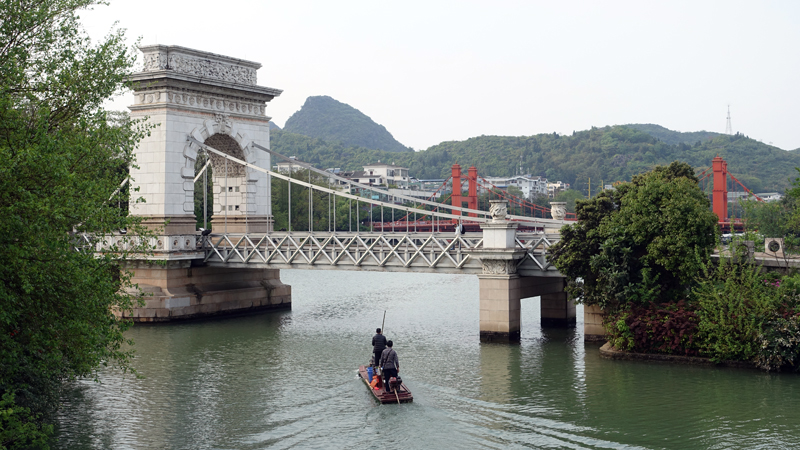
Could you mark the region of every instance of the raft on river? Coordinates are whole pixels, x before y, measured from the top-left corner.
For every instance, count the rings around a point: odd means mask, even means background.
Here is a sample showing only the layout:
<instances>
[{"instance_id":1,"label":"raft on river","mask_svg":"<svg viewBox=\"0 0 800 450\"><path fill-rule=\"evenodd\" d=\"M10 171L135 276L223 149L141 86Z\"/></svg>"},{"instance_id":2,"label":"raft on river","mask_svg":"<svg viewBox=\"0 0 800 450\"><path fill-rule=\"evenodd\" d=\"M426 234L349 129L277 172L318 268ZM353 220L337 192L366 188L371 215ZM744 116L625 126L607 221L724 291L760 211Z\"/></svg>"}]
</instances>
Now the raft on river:
<instances>
[{"instance_id":1,"label":"raft on river","mask_svg":"<svg viewBox=\"0 0 800 450\"><path fill-rule=\"evenodd\" d=\"M359 367L358 374L372 394L381 404L398 403L407 403L413 401L413 396L405 384L401 381L399 388L394 390L394 392L385 392L382 378L374 389L370 384L367 366L363 365Z\"/></svg>"}]
</instances>

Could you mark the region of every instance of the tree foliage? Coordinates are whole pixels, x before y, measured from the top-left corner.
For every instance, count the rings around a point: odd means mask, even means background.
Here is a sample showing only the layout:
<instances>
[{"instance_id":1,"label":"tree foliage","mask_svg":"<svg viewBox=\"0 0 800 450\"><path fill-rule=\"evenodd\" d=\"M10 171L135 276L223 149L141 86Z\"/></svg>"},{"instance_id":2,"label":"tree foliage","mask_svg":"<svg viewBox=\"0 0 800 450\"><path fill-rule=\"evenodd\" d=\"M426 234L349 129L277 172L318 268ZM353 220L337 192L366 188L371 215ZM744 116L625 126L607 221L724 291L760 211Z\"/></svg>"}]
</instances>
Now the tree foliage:
<instances>
[{"instance_id":1,"label":"tree foliage","mask_svg":"<svg viewBox=\"0 0 800 450\"><path fill-rule=\"evenodd\" d=\"M128 324L116 318L111 309L130 309L134 298L122 290L130 284L128 274L119 270L120 254L95 255L91 252L75 252L76 241L81 234L106 235L136 225L120 206L127 204L127 189L115 194L131 165L133 147L147 130L122 116L105 113L100 105L123 87L133 62L133 52L125 46L122 31L114 31L95 46L78 25L76 12L95 3L89 0L20 0L0 3L0 122L0 260L0 408L0 447L23 448L46 446L47 418L57 404L61 382L94 374L98 365L112 363L126 368L131 352L125 349L123 333Z\"/></svg>"},{"instance_id":2,"label":"tree foliage","mask_svg":"<svg viewBox=\"0 0 800 450\"><path fill-rule=\"evenodd\" d=\"M708 201L699 188L691 167L684 163L674 162L668 166L659 166L649 172L635 176L631 182L618 185L616 189L603 191L592 199L577 202L577 223L561 228L562 240L553 247L551 261L570 281L569 289L572 296L589 305L597 304L609 311L628 303L648 304L676 300L685 296L717 241L717 218L709 209Z\"/></svg>"},{"instance_id":3,"label":"tree foliage","mask_svg":"<svg viewBox=\"0 0 800 450\"><path fill-rule=\"evenodd\" d=\"M574 213L576 210L576 204L577 200L581 200L586 199L584 195L578 191L573 189L567 189L556 194L554 201L559 202L566 202L566 208L568 212Z\"/></svg>"},{"instance_id":4,"label":"tree foliage","mask_svg":"<svg viewBox=\"0 0 800 450\"><path fill-rule=\"evenodd\" d=\"M676 160L684 161L699 170L709 168L714 157L719 155L727 161L729 170L753 192L762 192L766 190L782 192L789 187L789 178L794 175L793 167L800 166L800 153L781 150L741 135L714 135L690 145L682 142L675 144L664 142L643 131L621 126L609 126L576 132L570 136L552 133L529 136L480 136L461 141L447 141L415 153L393 153L317 138L313 138L279 130L272 130L271 148L284 155L295 156L320 168L338 167L348 170L360 170L363 165L380 160L409 168L410 175L422 179L447 178L454 162L464 167L475 165L482 176L509 176L517 173L521 164L525 172L554 181L569 183L573 189L587 197L590 178L594 195L600 183L609 184L631 180L634 175L648 171L659 165L666 165ZM729 191L742 191L741 187L731 182ZM711 194L711 182L705 182L706 194Z\"/></svg>"},{"instance_id":5,"label":"tree foliage","mask_svg":"<svg viewBox=\"0 0 800 450\"><path fill-rule=\"evenodd\" d=\"M710 132L706 131L690 132L679 132L671 130L659 125L653 124L626 124L625 127L644 132L661 141L670 145L687 144L692 145L698 142L704 142L722 135L721 133Z\"/></svg>"}]
</instances>

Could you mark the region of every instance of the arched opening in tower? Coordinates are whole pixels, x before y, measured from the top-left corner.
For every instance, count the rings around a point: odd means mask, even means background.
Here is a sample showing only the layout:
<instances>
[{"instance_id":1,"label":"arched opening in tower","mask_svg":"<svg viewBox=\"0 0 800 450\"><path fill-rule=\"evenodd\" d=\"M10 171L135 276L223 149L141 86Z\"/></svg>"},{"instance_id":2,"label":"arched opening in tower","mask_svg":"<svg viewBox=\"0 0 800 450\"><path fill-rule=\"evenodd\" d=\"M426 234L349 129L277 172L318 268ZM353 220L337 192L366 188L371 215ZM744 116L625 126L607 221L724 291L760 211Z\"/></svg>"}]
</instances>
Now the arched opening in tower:
<instances>
[{"instance_id":1,"label":"arched opening in tower","mask_svg":"<svg viewBox=\"0 0 800 450\"><path fill-rule=\"evenodd\" d=\"M248 187L246 167L214 153L202 152L197 158L195 169L196 176L210 158L211 162L206 171L195 183L194 198L195 210L198 226L208 229L212 228L212 217L217 229L221 223L225 224L227 217L238 218L248 215L248 207L252 208ZM245 160L244 152L236 141L227 134L215 134L204 140L206 145L240 160Z\"/></svg>"}]
</instances>

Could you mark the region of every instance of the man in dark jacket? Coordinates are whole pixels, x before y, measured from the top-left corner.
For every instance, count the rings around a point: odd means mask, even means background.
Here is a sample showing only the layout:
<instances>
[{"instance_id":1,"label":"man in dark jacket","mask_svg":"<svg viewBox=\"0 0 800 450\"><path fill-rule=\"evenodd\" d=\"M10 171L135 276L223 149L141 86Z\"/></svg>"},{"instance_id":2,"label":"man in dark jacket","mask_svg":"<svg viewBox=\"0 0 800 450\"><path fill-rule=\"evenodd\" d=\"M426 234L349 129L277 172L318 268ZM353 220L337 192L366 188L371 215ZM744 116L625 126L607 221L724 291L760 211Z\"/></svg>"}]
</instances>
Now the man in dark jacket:
<instances>
[{"instance_id":1,"label":"man in dark jacket","mask_svg":"<svg viewBox=\"0 0 800 450\"><path fill-rule=\"evenodd\" d=\"M387 342L386 337L382 335L382 329L377 327L375 336L372 339L373 350L374 356L374 365L379 366L380 359L383 351L386 347Z\"/></svg>"},{"instance_id":2,"label":"man in dark jacket","mask_svg":"<svg viewBox=\"0 0 800 450\"><path fill-rule=\"evenodd\" d=\"M389 392L389 382L390 378L398 376L399 368L399 359L396 352L393 349L393 341L389 340L386 345L388 346L383 352L380 359L380 364L384 378L384 386L385 392Z\"/></svg>"}]
</instances>

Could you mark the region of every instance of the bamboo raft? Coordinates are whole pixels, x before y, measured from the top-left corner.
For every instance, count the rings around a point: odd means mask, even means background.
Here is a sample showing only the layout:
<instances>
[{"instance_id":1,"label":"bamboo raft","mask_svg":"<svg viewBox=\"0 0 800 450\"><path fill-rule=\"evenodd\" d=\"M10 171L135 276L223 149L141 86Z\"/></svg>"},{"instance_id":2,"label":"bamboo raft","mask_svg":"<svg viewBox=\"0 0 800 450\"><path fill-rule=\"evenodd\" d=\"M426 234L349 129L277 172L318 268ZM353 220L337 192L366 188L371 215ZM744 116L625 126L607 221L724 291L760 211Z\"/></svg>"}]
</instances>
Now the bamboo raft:
<instances>
[{"instance_id":1,"label":"bamboo raft","mask_svg":"<svg viewBox=\"0 0 800 450\"><path fill-rule=\"evenodd\" d=\"M367 370L367 366L359 366L358 372L359 376L372 394L381 404L402 403L408 403L413 401L413 396L405 384L401 382L400 388L393 392L384 392L382 379L375 388L371 388Z\"/></svg>"}]
</instances>

